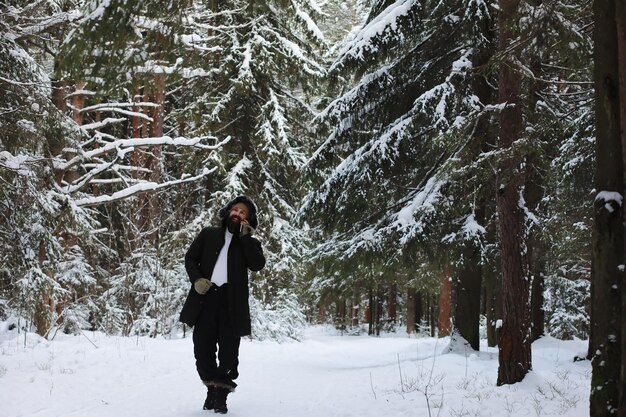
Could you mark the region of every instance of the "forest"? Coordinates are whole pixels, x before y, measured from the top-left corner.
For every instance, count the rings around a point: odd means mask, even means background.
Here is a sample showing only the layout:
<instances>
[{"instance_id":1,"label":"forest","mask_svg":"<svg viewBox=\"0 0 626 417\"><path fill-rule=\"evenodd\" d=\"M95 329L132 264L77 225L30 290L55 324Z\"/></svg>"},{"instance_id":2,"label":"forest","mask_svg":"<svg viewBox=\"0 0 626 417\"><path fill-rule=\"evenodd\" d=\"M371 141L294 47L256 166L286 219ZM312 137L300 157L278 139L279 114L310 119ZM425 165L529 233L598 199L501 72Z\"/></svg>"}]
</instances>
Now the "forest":
<instances>
[{"instance_id":1,"label":"forest","mask_svg":"<svg viewBox=\"0 0 626 417\"><path fill-rule=\"evenodd\" d=\"M96 330L113 335L161 335L189 331L177 318L190 285L184 266L185 252L202 227L219 223L218 210L237 195L249 195L259 207L259 228L254 232L263 244L268 266L252 277L252 339L299 339L308 323L329 323L347 334L397 332L448 336L478 351L481 332L498 351L498 386L520 382L532 367L531 343L543 336L590 341L586 358L593 366L590 415L626 415L626 287L624 283L624 162L626 158L626 4L620 0L143 0L0 0L0 320L52 340L57 334Z\"/></svg>"}]
</instances>

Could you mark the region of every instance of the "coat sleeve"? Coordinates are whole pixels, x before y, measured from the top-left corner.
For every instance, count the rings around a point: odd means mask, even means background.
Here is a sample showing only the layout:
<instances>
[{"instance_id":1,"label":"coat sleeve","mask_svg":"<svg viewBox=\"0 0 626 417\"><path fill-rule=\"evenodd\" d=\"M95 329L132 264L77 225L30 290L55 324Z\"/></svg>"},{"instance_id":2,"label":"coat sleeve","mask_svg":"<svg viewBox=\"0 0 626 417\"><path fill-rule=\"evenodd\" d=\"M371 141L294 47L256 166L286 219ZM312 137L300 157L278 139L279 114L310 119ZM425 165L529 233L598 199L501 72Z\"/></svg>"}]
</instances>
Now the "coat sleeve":
<instances>
[{"instance_id":1,"label":"coat sleeve","mask_svg":"<svg viewBox=\"0 0 626 417\"><path fill-rule=\"evenodd\" d=\"M259 271L264 268L266 261L263 252L261 244L258 240L253 237L247 235L241 238L241 243L243 250L244 255L248 269L255 271Z\"/></svg>"},{"instance_id":2,"label":"coat sleeve","mask_svg":"<svg viewBox=\"0 0 626 417\"><path fill-rule=\"evenodd\" d=\"M200 264L202 255L202 251L205 237L206 233L204 228L194 240L187 251L185 257L185 268L191 283L194 283L198 278L202 278L202 274L200 268Z\"/></svg>"}]
</instances>

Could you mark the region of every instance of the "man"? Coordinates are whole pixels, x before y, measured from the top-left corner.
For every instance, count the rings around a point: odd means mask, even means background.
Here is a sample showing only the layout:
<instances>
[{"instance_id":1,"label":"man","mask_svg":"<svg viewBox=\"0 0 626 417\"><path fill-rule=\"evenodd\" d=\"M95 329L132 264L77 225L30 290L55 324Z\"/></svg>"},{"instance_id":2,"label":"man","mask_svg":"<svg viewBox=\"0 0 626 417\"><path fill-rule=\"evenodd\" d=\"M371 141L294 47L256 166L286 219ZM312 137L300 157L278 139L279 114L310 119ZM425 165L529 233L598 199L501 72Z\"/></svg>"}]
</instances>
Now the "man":
<instances>
[{"instance_id":1,"label":"man","mask_svg":"<svg viewBox=\"0 0 626 417\"><path fill-rule=\"evenodd\" d=\"M203 409L208 410L213 409L217 413L227 414L226 398L238 386L234 381L238 376L238 360L240 337L251 334L251 326L249 306L248 270L259 271L265 266L265 259L260 242L252 236L258 224L256 204L247 196L239 196L231 201L219 211L222 227L208 227L203 229L190 246L185 256L185 267L193 287L189 298L195 297L200 300L197 317L192 320L194 324L193 339L197 371L202 381L207 386L207 395ZM181 321L190 322L184 319L185 307L181 316Z\"/></svg>"}]
</instances>

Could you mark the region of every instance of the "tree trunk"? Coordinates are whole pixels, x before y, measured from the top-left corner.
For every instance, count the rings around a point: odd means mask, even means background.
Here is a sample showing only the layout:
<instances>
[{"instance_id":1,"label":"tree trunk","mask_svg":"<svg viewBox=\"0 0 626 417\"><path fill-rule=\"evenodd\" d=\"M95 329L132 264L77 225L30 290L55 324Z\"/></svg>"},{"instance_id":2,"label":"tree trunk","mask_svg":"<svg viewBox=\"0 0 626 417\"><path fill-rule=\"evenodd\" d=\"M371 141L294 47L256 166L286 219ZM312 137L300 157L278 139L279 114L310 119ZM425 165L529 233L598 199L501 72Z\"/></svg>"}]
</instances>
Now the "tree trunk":
<instances>
[{"instance_id":1,"label":"tree trunk","mask_svg":"<svg viewBox=\"0 0 626 417\"><path fill-rule=\"evenodd\" d=\"M537 272L531 276L531 341L537 340L545 334L545 314L543 309L544 299L545 280L544 276L541 272Z\"/></svg>"},{"instance_id":2,"label":"tree trunk","mask_svg":"<svg viewBox=\"0 0 626 417\"><path fill-rule=\"evenodd\" d=\"M416 331L419 332L422 322L424 318L423 292L420 291L416 293L415 300L415 317Z\"/></svg>"},{"instance_id":3,"label":"tree trunk","mask_svg":"<svg viewBox=\"0 0 626 417\"><path fill-rule=\"evenodd\" d=\"M437 323L438 327L438 333L439 337L450 336L452 328L451 322L452 312L452 284L451 280L452 276L451 270L452 270L451 266L446 259L441 272L440 283L439 307L439 311Z\"/></svg>"},{"instance_id":4,"label":"tree trunk","mask_svg":"<svg viewBox=\"0 0 626 417\"><path fill-rule=\"evenodd\" d=\"M322 324L325 323L326 319L326 314L325 307L321 304L319 304L318 307L318 323Z\"/></svg>"},{"instance_id":5,"label":"tree trunk","mask_svg":"<svg viewBox=\"0 0 626 417\"><path fill-rule=\"evenodd\" d=\"M375 324L375 335L378 336L380 335L381 325L381 320L383 308L382 307L382 298L383 300L381 286L377 284L377 288L375 294L375 312L374 316Z\"/></svg>"},{"instance_id":6,"label":"tree trunk","mask_svg":"<svg viewBox=\"0 0 626 417\"><path fill-rule=\"evenodd\" d=\"M397 322L397 282L393 282L389 284L388 293L387 316L387 321L391 327L394 327Z\"/></svg>"},{"instance_id":7,"label":"tree trunk","mask_svg":"<svg viewBox=\"0 0 626 417\"><path fill-rule=\"evenodd\" d=\"M343 298L341 298L336 301L336 306L335 325L339 328L343 330L346 328L346 300Z\"/></svg>"},{"instance_id":8,"label":"tree trunk","mask_svg":"<svg viewBox=\"0 0 626 417\"><path fill-rule=\"evenodd\" d=\"M624 234L621 198L624 192L624 178L620 132L619 75L616 15L616 6L614 0L594 0L594 69L596 132L596 171L595 188L598 193L594 203L594 218L592 248L591 287L591 324L589 345L592 362L590 413L592 417L615 415L618 410L621 387L621 355L621 313L624 253Z\"/></svg>"},{"instance_id":9,"label":"tree trunk","mask_svg":"<svg viewBox=\"0 0 626 417\"><path fill-rule=\"evenodd\" d=\"M480 249L471 241L466 243L463 255L463 263L458 272L458 278L455 289L454 324L457 331L470 345L474 350L479 350L480 344L479 330L482 275L483 271ZM470 153L473 160L481 153L491 151L494 143L494 132L491 126L491 115L487 114L481 116L477 122L472 135L472 143ZM488 64L492 58L494 53L493 41L495 37L493 29L486 19L480 27L481 34L486 41L477 52L475 59L475 68L482 68ZM494 102L495 92L493 85L482 72L476 71L472 78L472 89L482 104L490 104ZM485 198L481 197L474 207L477 222L482 225L485 220Z\"/></svg>"},{"instance_id":10,"label":"tree trunk","mask_svg":"<svg viewBox=\"0 0 626 417\"><path fill-rule=\"evenodd\" d=\"M137 103L142 101L154 107L146 106L143 111L151 117L151 121L140 120L136 115L131 121L131 136L134 138L163 137L165 93L165 75L157 74L153 76L152 83L145 82L141 96L138 91L133 99ZM157 193L141 193L136 196L137 207L135 214L135 222L138 235L133 238L135 248L141 247L146 241L155 247L159 245L160 205ZM135 177L141 180L155 182L160 182L162 176L161 167L161 151L159 146L152 146L146 151L140 149L133 151L131 159L132 166L139 168ZM138 106L134 106L133 111L139 111ZM146 176L145 169L150 172Z\"/></svg>"},{"instance_id":11,"label":"tree trunk","mask_svg":"<svg viewBox=\"0 0 626 417\"><path fill-rule=\"evenodd\" d=\"M360 304L359 291L355 288L353 290L351 306L350 315L351 313L351 320L350 324L352 328L359 326Z\"/></svg>"},{"instance_id":12,"label":"tree trunk","mask_svg":"<svg viewBox=\"0 0 626 417\"><path fill-rule=\"evenodd\" d=\"M407 302L406 322L407 326L406 328L407 334L411 335L417 331L416 320L416 290L412 287L407 287Z\"/></svg>"},{"instance_id":13,"label":"tree trunk","mask_svg":"<svg viewBox=\"0 0 626 417\"><path fill-rule=\"evenodd\" d=\"M487 326L487 342L489 347L495 347L498 343L498 334L497 327L498 320L502 320L502 281L500 275L498 265L502 265L499 259L495 259L483 266L483 280L485 304L485 311ZM494 244L497 239L497 225L495 221L486 224L486 241L490 244ZM495 207L491 204L485 204L485 217L488 218L494 217Z\"/></svg>"},{"instance_id":14,"label":"tree trunk","mask_svg":"<svg viewBox=\"0 0 626 417\"><path fill-rule=\"evenodd\" d=\"M502 324L499 340L499 363L497 385L511 384L521 381L531 368L531 348L528 297L529 287L526 258L524 254L524 212L520 204L523 190L524 178L520 159L513 157L508 157L499 164L497 198L501 245L503 312ZM522 133L522 112L520 100L521 76L513 59L501 63L499 73L499 98L501 103L508 103L500 115L500 148L504 150L509 149ZM512 40L517 36L516 22L518 15L519 0L499 0L501 12L499 19L500 36L499 45L500 51L508 51Z\"/></svg>"},{"instance_id":15,"label":"tree trunk","mask_svg":"<svg viewBox=\"0 0 626 417\"><path fill-rule=\"evenodd\" d=\"M544 335L544 328L545 314L543 309L544 299L544 282L545 260L544 256L545 252L542 247L537 230L531 230L527 243L527 255L529 267L529 273L531 281L531 301L530 305L531 311L531 341L535 341ZM542 196L541 180L535 171L536 167L533 163L533 158L532 156L527 159L527 168L531 173L530 178L526 183L527 206L529 211L535 210Z\"/></svg>"},{"instance_id":16,"label":"tree trunk","mask_svg":"<svg viewBox=\"0 0 626 417\"><path fill-rule=\"evenodd\" d=\"M534 225L529 234L526 245L530 279L531 279L531 301L530 305L531 311L531 341L535 341L544 335L544 324L545 316L543 308L544 300L544 282L545 260L544 255L545 251L542 247L539 237L539 232ZM527 169L526 173L527 177L525 189L525 198L528 210L534 212L543 196L542 177L538 169L537 155L532 154L528 156L526 165Z\"/></svg>"},{"instance_id":17,"label":"tree trunk","mask_svg":"<svg viewBox=\"0 0 626 417\"><path fill-rule=\"evenodd\" d=\"M427 294L426 299L426 308L425 310L426 314L426 318L425 320L428 324L431 338L435 336L435 330L434 332L435 326L436 324L433 315L434 317L434 311L433 302L434 298L431 294Z\"/></svg>"},{"instance_id":18,"label":"tree trunk","mask_svg":"<svg viewBox=\"0 0 626 417\"><path fill-rule=\"evenodd\" d=\"M456 302L454 308L454 325L459 334L468 342L473 349L478 351L480 347L480 337L479 332L480 310L481 280L480 254L479 250L470 244L466 248L464 252L464 261L463 265L459 270L458 278L456 282Z\"/></svg>"},{"instance_id":19,"label":"tree trunk","mask_svg":"<svg viewBox=\"0 0 626 417\"><path fill-rule=\"evenodd\" d=\"M531 340L534 341L544 335L544 322L545 316L543 308L544 300L544 283L545 261L544 255L546 251L542 246L539 236L538 225L532 225L527 241L527 254L531 284ZM535 212L544 194L543 179L544 163L540 154L541 143L538 143L526 158L525 202L530 213ZM541 99L539 92L543 89L542 74L542 57L533 53L529 67L536 78L530 82L529 101L528 106L529 112L528 119L530 124L534 125L538 122L537 103ZM545 48L544 34L540 32L537 36L536 41L540 55ZM535 0L534 5L539 7L543 0Z\"/></svg>"},{"instance_id":20,"label":"tree trunk","mask_svg":"<svg viewBox=\"0 0 626 417\"><path fill-rule=\"evenodd\" d=\"M161 74L154 75L154 88L152 100L157 106L153 107L152 115L153 121L151 127L151 137L162 137L164 132L165 81L165 75ZM149 231L147 238L155 247L159 248L159 233L161 221L161 205L158 197L158 193L148 193L147 198ZM149 181L160 183L162 179L161 158L161 146L155 146L150 148L150 153L147 162L147 167L150 171Z\"/></svg>"},{"instance_id":21,"label":"tree trunk","mask_svg":"<svg viewBox=\"0 0 626 417\"><path fill-rule=\"evenodd\" d=\"M497 322L502 319L501 296L501 282L499 279L498 275L492 272L489 272L484 275L485 285L485 301L487 330L487 343L489 347L496 347L498 344L498 337Z\"/></svg>"},{"instance_id":22,"label":"tree trunk","mask_svg":"<svg viewBox=\"0 0 626 417\"><path fill-rule=\"evenodd\" d=\"M45 337L51 326L53 320L52 316L53 308L53 304L49 296L51 291L50 286L47 282L37 289L41 297L35 301L33 320L37 333L41 336ZM38 252L38 259L39 265L43 268L46 257L45 247L43 241L39 243Z\"/></svg>"},{"instance_id":23,"label":"tree trunk","mask_svg":"<svg viewBox=\"0 0 626 417\"><path fill-rule=\"evenodd\" d=\"M626 173L623 168L626 164L626 3L623 1L615 1L618 53L619 90L620 116L620 130L622 149L622 155L623 161L622 166L624 187L626 184ZM618 417L626 417L626 321L622 319L621 336L622 334L620 383L621 391L619 394L619 406ZM622 311L626 311L626 283L622 282ZM622 275L622 279L626 279L626 275ZM626 243L624 248L626 251ZM626 253L624 258L626 260Z\"/></svg>"},{"instance_id":24,"label":"tree trunk","mask_svg":"<svg viewBox=\"0 0 626 417\"><path fill-rule=\"evenodd\" d=\"M368 335L374 335L374 321L373 317L375 317L374 310L373 312L374 306L374 291L371 283L368 290L368 305L365 312L366 318L368 325Z\"/></svg>"}]
</instances>

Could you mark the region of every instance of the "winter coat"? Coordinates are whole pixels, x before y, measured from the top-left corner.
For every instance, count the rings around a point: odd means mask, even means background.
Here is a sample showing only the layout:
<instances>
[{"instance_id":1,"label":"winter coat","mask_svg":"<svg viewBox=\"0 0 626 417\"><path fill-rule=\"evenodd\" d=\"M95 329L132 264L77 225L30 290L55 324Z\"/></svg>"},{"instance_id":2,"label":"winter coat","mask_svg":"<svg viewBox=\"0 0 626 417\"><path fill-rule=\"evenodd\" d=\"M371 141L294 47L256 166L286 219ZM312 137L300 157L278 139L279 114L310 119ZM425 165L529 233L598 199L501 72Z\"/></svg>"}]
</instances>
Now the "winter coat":
<instances>
[{"instance_id":1,"label":"winter coat","mask_svg":"<svg viewBox=\"0 0 626 417\"><path fill-rule=\"evenodd\" d=\"M228 250L227 269L229 311L234 332L239 336L245 336L251 334L251 324L249 302L248 269L259 272L265 265L265 259L260 242L249 234L242 237L234 234ZM204 278L210 279L219 254L225 242L225 227L208 227L203 229L190 246L185 256L185 267L192 285L180 318L182 322L193 325L206 297L195 292L193 284L197 278Z\"/></svg>"}]
</instances>

